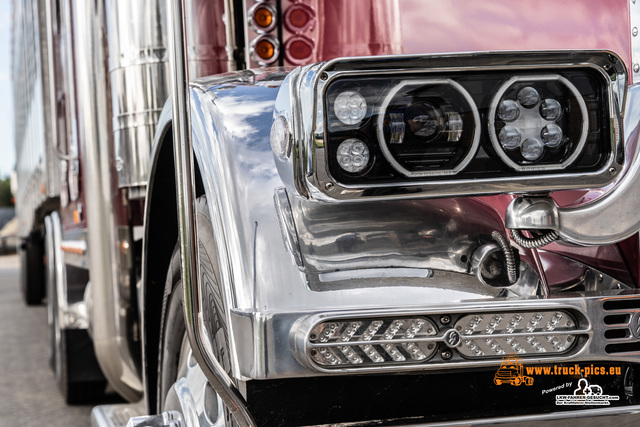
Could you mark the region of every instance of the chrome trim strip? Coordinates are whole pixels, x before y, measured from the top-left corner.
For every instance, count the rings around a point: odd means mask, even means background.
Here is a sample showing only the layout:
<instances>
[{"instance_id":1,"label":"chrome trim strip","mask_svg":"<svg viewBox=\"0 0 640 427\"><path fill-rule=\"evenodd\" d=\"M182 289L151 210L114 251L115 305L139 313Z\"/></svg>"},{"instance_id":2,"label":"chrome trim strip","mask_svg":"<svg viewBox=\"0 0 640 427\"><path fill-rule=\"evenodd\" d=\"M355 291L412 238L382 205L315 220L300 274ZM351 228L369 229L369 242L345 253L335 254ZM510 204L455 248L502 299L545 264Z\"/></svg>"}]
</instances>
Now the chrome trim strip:
<instances>
[{"instance_id":1,"label":"chrome trim strip","mask_svg":"<svg viewBox=\"0 0 640 427\"><path fill-rule=\"evenodd\" d=\"M206 330L200 322L198 305L200 300L198 281L197 259L198 249L196 228L194 166L190 118L190 96L188 82L188 59L186 51L185 14L185 0L166 0L168 17L169 72L171 83L171 95L173 106L173 141L177 194L179 243L181 252L182 278L184 293L184 304L187 335L195 358L214 389L241 427L252 427L256 425L248 411L246 402L220 363L206 351Z\"/></svg>"},{"instance_id":2,"label":"chrome trim strip","mask_svg":"<svg viewBox=\"0 0 640 427\"><path fill-rule=\"evenodd\" d=\"M274 202L284 242L294 261L294 262L298 267L303 268L304 264L300 249L298 235L295 224L291 206L288 197L287 193L285 188L281 187L275 190L274 195Z\"/></svg>"},{"instance_id":3,"label":"chrome trim strip","mask_svg":"<svg viewBox=\"0 0 640 427\"><path fill-rule=\"evenodd\" d=\"M640 83L640 33L639 35L640 27L640 1L634 0L630 0L629 3L630 27L631 35L630 34L631 42L631 55L632 63L630 68L632 69L631 83Z\"/></svg>"}]
</instances>

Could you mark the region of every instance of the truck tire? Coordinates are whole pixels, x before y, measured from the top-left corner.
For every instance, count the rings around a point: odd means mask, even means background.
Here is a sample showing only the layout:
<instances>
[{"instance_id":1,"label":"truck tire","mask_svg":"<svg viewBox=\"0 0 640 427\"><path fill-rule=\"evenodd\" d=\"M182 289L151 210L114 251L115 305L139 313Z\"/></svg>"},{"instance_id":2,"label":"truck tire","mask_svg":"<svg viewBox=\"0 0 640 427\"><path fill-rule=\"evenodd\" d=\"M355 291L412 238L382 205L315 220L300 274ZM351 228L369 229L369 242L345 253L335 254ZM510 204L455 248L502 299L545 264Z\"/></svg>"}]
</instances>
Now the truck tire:
<instances>
[{"instance_id":1,"label":"truck tire","mask_svg":"<svg viewBox=\"0 0 640 427\"><path fill-rule=\"evenodd\" d=\"M29 306L41 304L45 294L45 278L44 255L44 241L42 234L39 230L33 230L22 247L20 252L21 258L21 266L20 277L21 291L25 304Z\"/></svg>"},{"instance_id":2,"label":"truck tire","mask_svg":"<svg viewBox=\"0 0 640 427\"><path fill-rule=\"evenodd\" d=\"M158 368L158 397L157 408L159 413L164 410L165 399L170 389L177 380L180 370L180 362L185 359L183 342L186 338L186 328L183 307L183 291L181 275L180 247L176 246L173 253L167 275L163 297ZM199 274L202 281L201 286L206 286L209 292L208 299L210 303L209 308L211 312L208 316L214 337L212 344L216 353L215 356L228 373L232 372L229 357L229 346L222 286L219 279L219 270L212 225L209 214L206 198L204 196L196 199L198 244L200 257ZM228 427L237 425L230 412L225 408L224 413L225 421L224 425Z\"/></svg>"}]
</instances>

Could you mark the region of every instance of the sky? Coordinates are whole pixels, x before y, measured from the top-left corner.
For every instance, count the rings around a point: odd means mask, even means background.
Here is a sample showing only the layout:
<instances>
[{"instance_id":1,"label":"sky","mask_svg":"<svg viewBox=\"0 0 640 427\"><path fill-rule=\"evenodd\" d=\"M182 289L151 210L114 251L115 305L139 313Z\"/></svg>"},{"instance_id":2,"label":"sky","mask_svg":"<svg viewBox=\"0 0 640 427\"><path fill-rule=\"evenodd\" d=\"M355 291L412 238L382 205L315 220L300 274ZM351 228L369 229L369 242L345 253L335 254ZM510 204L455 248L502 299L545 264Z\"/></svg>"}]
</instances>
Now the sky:
<instances>
[{"instance_id":1,"label":"sky","mask_svg":"<svg viewBox=\"0 0 640 427\"><path fill-rule=\"evenodd\" d=\"M13 102L11 80L11 27L12 11L11 0L0 0L0 179L9 176L15 165L15 153L13 135Z\"/></svg>"}]
</instances>

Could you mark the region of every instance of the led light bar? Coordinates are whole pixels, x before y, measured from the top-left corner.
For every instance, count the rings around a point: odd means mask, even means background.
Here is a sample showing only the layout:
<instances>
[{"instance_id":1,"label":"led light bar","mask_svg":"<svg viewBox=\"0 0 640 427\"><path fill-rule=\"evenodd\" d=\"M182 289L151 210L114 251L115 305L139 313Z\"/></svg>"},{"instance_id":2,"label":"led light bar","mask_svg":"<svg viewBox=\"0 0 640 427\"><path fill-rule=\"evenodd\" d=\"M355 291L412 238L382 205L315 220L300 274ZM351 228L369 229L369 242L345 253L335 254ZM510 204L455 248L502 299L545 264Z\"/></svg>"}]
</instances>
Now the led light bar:
<instances>
[{"instance_id":1,"label":"led light bar","mask_svg":"<svg viewBox=\"0 0 640 427\"><path fill-rule=\"evenodd\" d=\"M312 363L323 369L365 368L375 366L396 366L438 363L454 363L470 359L479 359L500 361L503 356L513 354L523 357L548 357L566 354L573 349L582 333L573 315L566 310L540 310L528 312L512 312L472 313L459 315L455 321L444 325L434 316L424 316L389 318L375 318L325 321L314 326L309 334L305 352ZM449 357L434 357L440 351L450 352Z\"/></svg>"},{"instance_id":2,"label":"led light bar","mask_svg":"<svg viewBox=\"0 0 640 427\"><path fill-rule=\"evenodd\" d=\"M422 317L414 318L358 320L350 321L334 321L322 323L313 328L309 337L311 346L309 354L314 362L323 367L338 367L346 365L365 366L402 363L404 364L419 363L430 358L436 350L435 342L419 342L415 340L435 336L437 332L434 322Z\"/></svg>"},{"instance_id":3,"label":"led light bar","mask_svg":"<svg viewBox=\"0 0 640 427\"><path fill-rule=\"evenodd\" d=\"M576 335L567 332L576 331L576 322L570 314L564 311L540 311L527 313L494 313L467 315L460 318L455 324L455 329L462 334L462 344L457 350L465 357L474 358L502 356L508 354L528 355L537 354L561 354L570 349L576 339Z\"/></svg>"}]
</instances>

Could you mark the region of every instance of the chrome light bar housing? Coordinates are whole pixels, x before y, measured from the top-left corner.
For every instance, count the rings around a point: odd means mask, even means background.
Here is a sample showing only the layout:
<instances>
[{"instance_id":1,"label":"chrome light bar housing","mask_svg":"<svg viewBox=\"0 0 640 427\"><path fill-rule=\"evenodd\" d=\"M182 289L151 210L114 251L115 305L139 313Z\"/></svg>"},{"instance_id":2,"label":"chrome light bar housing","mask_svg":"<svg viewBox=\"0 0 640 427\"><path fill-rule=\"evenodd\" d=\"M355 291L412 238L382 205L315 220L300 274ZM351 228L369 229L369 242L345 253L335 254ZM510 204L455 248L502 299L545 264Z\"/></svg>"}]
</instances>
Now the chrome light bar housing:
<instances>
[{"instance_id":1,"label":"chrome light bar housing","mask_svg":"<svg viewBox=\"0 0 640 427\"><path fill-rule=\"evenodd\" d=\"M505 52L351 58L338 59L293 70L285 81L276 102L275 118L282 117L288 125L286 136L291 139L292 151L283 156L276 156L279 172L284 182L303 196L323 200L398 199L412 197L440 197L505 193L537 193L558 190L604 187L617 179L624 166L622 125L621 121L627 84L627 70L620 58L613 53L604 51L554 51L550 52ZM537 117L540 127L562 122L568 131L559 137L570 145L565 147L535 141L538 158L530 160L502 147L497 136L505 123L501 123L497 112L501 98L518 91L527 86L545 85L546 94L565 90L571 98L571 105L563 105L563 117ZM428 165L430 153L424 156L427 166L412 170L392 152L396 148L385 140L385 135L398 130L414 140L402 157L431 145L435 152L449 149L460 135L466 151L440 169ZM393 97L404 91L404 96L428 106L444 97L444 84L460 93L469 107L451 107L446 98L439 113L421 113L415 121L406 118L400 127L389 130L387 108ZM369 148L365 160L369 162L360 175L340 169L336 160L338 143L347 139L363 140L355 155L359 157L363 144ZM353 112L343 99L341 106L354 113L354 119L338 120L335 104L340 85L347 87L343 92L364 94L352 96ZM540 98L526 108L520 103L519 109L533 118L548 99L544 92ZM588 96L576 87L581 80L588 80L595 91ZM582 159L595 151L599 150L592 163L585 168ZM431 140L425 137L425 132L435 135ZM413 91L411 85L423 85ZM557 162L549 152L557 153Z\"/></svg>"},{"instance_id":2,"label":"chrome light bar housing","mask_svg":"<svg viewBox=\"0 0 640 427\"><path fill-rule=\"evenodd\" d=\"M382 370L425 369L454 365L463 366L481 363L499 363L502 358L509 355L516 355L524 360L571 359L584 352L590 340L591 328L585 315L572 307L552 304L540 304L530 301L535 307L521 305L517 310L498 310L490 305L469 311L438 313L407 313L395 315L357 315L353 313L328 316L311 316L294 328L298 333L293 342L299 361L315 370L323 372L366 372Z\"/></svg>"}]
</instances>

